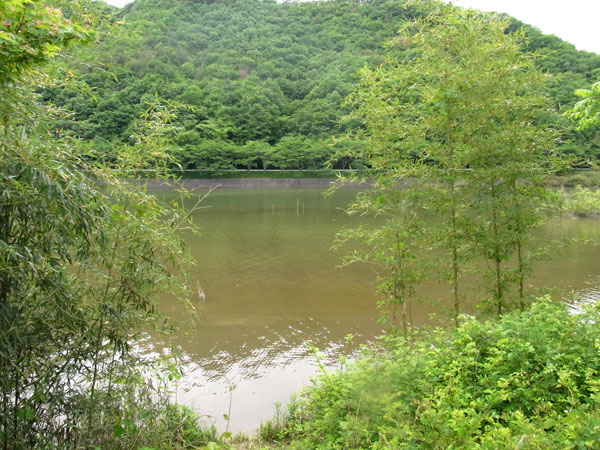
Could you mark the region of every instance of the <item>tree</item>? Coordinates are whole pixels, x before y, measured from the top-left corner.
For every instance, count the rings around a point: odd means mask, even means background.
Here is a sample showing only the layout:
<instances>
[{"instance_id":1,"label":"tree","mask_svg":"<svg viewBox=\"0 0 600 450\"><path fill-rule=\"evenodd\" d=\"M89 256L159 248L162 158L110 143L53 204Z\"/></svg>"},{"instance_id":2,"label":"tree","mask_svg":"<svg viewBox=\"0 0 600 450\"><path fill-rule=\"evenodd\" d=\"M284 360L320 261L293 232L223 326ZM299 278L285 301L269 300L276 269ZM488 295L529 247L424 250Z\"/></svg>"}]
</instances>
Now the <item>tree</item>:
<instances>
[{"instance_id":1,"label":"tree","mask_svg":"<svg viewBox=\"0 0 600 450\"><path fill-rule=\"evenodd\" d=\"M56 2L50 3L39 0L7 0L0 5L0 15L3 19L0 23L0 60L2 64L0 71L0 85L16 80L30 68L35 65L45 61L71 42L89 40L92 36L89 29L89 24L81 21L83 13L80 1L75 1L70 5L66 2ZM66 18L59 6L66 6L72 18Z\"/></svg>"},{"instance_id":2,"label":"tree","mask_svg":"<svg viewBox=\"0 0 600 450\"><path fill-rule=\"evenodd\" d=\"M532 229L542 221L550 197L541 186L542 179L553 170L553 132L535 121L545 109L545 100L540 95L544 79L520 45L522 35L505 33L508 23L497 16L458 8L438 2L429 2L430 14L404 26L391 45L404 49L400 58L389 58L379 68L363 70L361 82L350 100L355 106L353 117L362 120L365 130L356 136L369 142L362 156L376 177L375 196L363 195L350 210L381 214L383 204L389 217L383 227L396 227L397 233L385 233L390 242L374 241L372 232L362 234L371 246L383 248L374 254L394 262L392 267L399 267L408 256L392 249L412 249L410 260L422 267L415 272L441 272L452 287L454 316L459 317L463 295L460 282L468 260L479 255L490 262L489 283L490 299L499 314L505 309L508 285L521 282L526 274L523 250ZM441 248L446 255L436 269L424 259L425 252L433 247ZM392 284L410 283L412 290L422 278L408 275ZM518 268L507 267L514 252L519 254ZM396 280L398 271L393 269L387 279ZM428 221L413 218L415 213L424 215ZM420 234L425 240L415 241Z\"/></svg>"},{"instance_id":3,"label":"tree","mask_svg":"<svg viewBox=\"0 0 600 450\"><path fill-rule=\"evenodd\" d=\"M304 136L311 142L347 132L353 124L339 122L349 111L343 102L358 81L358 71L365 65L373 66L381 63L386 53L381 43L392 38L404 21L424 15L428 2L385 0L381 1L262 2L258 1L241 2L195 1L182 2L142 1L116 12L129 24L123 31L104 36L99 45L86 48L62 64L80 76L80 83L89 85L87 90L72 91L68 86L58 86L44 93L46 101L76 113L54 124L87 141L129 142L130 128L144 108L144 97L157 95L170 101L176 100L196 107L195 111L180 115L178 120L185 131L198 131L206 139L227 141L240 147L249 141L265 141L274 147L283 136ZM536 64L546 72L560 74L546 91L555 109L561 112L574 104L573 89L597 78L596 72L600 66L600 55L577 51L574 46L555 37L545 36L538 31L513 20L506 32L510 33L524 29L528 49L542 54ZM562 151L580 155L583 160L598 160L598 147L593 135L568 130L568 144ZM403 45L387 49L387 54L402 53ZM230 160L219 165L232 167L237 156L229 154ZM188 160L183 150L180 155Z\"/></svg>"},{"instance_id":4,"label":"tree","mask_svg":"<svg viewBox=\"0 0 600 450\"><path fill-rule=\"evenodd\" d=\"M574 105L574 107L565 113L568 117L578 122L578 129L582 130L591 129L600 125L600 80L599 82L594 83L590 89L577 89L574 94L583 99Z\"/></svg>"},{"instance_id":5,"label":"tree","mask_svg":"<svg viewBox=\"0 0 600 450\"><path fill-rule=\"evenodd\" d=\"M140 360L134 355L133 344L141 325L160 324L153 302L165 288L185 298L185 251L175 232L186 223L186 215L165 207L143 192L138 183L128 185L121 181L121 164L131 169L166 166L163 137L170 118L167 110L156 106L148 108L144 123L147 128L134 139L136 147L123 146L108 159L117 163L113 168L101 164L95 154L86 153L72 140L46 125L54 112L41 105L32 88L41 85L47 77L40 75L40 65L70 42L88 39L93 31L84 31L91 18L74 24L76 2L66 2L71 20L52 2L13 0L1 4L5 37L0 39L0 274L0 444L3 448L90 447L103 442L102 446L116 448L126 441L112 442L114 425L118 427L135 397L140 403L149 391L137 383ZM129 419L130 428L149 424L154 413L134 423Z\"/></svg>"}]
</instances>

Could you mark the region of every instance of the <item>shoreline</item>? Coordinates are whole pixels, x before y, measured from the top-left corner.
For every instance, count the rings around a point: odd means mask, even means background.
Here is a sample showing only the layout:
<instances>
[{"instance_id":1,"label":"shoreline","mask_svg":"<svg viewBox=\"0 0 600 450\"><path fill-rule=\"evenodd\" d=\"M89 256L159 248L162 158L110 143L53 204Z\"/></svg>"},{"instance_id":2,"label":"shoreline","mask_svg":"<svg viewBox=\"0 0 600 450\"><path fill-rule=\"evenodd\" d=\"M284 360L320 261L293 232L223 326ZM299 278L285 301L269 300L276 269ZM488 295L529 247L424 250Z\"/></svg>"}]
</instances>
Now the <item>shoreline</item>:
<instances>
[{"instance_id":1,"label":"shoreline","mask_svg":"<svg viewBox=\"0 0 600 450\"><path fill-rule=\"evenodd\" d=\"M266 188L328 188L336 182L336 178L228 178L216 179L181 179L177 181L160 181L148 179L141 179L140 183L145 184L148 189L172 189L182 185L185 189L203 188L239 188L243 189ZM355 183L344 183L342 187L355 188L364 188L372 185L373 182Z\"/></svg>"}]
</instances>

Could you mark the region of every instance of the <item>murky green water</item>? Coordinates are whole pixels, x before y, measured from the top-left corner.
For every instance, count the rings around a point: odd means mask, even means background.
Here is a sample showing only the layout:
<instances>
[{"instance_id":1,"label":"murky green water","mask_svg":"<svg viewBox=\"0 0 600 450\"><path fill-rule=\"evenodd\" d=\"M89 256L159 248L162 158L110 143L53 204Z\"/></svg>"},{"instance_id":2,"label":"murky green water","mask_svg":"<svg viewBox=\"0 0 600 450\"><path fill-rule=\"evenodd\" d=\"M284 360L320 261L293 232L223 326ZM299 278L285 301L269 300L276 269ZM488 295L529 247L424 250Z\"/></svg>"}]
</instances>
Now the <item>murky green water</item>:
<instances>
[{"instance_id":1,"label":"murky green water","mask_svg":"<svg viewBox=\"0 0 600 450\"><path fill-rule=\"evenodd\" d=\"M327 364L333 364L341 351L350 352L381 333L382 327L377 321L374 267L366 265L337 269L341 256L329 250L340 228L357 224L361 219L346 217L341 210L357 194L355 190L341 190L331 198L324 198L320 189L220 190L213 192L194 217L203 231L200 237L185 236L199 264L191 269L192 281L198 283L205 297L196 299L201 318L193 327L187 314L175 299L164 298L160 308L182 328L173 341L183 349L186 360L184 377L177 391L177 400L213 417L222 432L226 426L223 416L231 409L229 431L251 431L274 413L274 402L285 402L290 393L307 384L317 369L309 347L313 345L325 352ZM562 251L555 245L551 251L559 256L552 261L540 263L532 287L548 286L562 293L575 290L580 297L596 298L600 289L600 247L581 241ZM546 226L540 233L539 239L558 239L565 236L600 242L600 221L563 219ZM450 301L450 290L445 284L429 283L421 294L439 300L438 304ZM424 323L440 306L414 304L412 308L413 322ZM344 338L350 333L356 337L349 345ZM169 193L159 191L158 197L170 197Z\"/></svg>"}]
</instances>

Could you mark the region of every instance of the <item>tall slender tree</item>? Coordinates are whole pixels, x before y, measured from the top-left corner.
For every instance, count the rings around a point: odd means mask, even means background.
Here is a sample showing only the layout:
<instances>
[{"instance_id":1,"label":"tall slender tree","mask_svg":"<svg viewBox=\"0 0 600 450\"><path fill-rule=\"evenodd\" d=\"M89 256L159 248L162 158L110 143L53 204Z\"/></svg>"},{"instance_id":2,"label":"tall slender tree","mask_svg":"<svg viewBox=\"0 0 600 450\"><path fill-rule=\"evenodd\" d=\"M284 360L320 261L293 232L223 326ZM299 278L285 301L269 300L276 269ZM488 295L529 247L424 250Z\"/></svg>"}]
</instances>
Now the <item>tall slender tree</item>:
<instances>
[{"instance_id":1,"label":"tall slender tree","mask_svg":"<svg viewBox=\"0 0 600 450\"><path fill-rule=\"evenodd\" d=\"M540 95L545 76L534 67L533 57L522 50L522 33L507 33L508 22L496 15L461 9L439 2L429 2L429 15L405 25L390 45L404 49L400 57L390 58L378 68L363 70L361 82L350 100L355 106L354 117L362 121L364 128L359 137L370 142L362 156L377 174L375 190L379 194L372 203L355 204L365 211L372 207L376 212L379 199L410 199L412 209L422 211L429 220L419 222L420 235L425 237L415 255L435 245L446 254L437 270L450 282L454 316L458 317L464 295L461 280L467 261L479 255L488 262L487 284L495 310L500 313L506 308L508 287L518 284L522 297L527 265L524 250L532 230L544 217L549 197L542 187L543 178L555 168L553 152L554 133L536 119L545 111L545 99ZM510 267L510 259L517 252L517 269ZM399 178L411 177L409 183L399 184ZM405 223L396 215L392 223ZM397 208L398 214L406 214L406 208ZM403 232L396 235L413 240Z\"/></svg>"}]
</instances>

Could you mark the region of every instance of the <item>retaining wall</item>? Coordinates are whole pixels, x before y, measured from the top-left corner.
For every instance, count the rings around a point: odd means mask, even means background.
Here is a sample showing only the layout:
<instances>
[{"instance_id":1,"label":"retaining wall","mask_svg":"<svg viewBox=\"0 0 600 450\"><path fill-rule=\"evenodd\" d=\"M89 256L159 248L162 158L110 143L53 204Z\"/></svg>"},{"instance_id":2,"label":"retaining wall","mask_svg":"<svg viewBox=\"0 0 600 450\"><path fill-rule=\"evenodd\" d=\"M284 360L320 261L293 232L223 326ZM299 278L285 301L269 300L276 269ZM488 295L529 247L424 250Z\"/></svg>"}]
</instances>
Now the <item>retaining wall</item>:
<instances>
[{"instance_id":1,"label":"retaining wall","mask_svg":"<svg viewBox=\"0 0 600 450\"><path fill-rule=\"evenodd\" d=\"M335 182L335 179L317 178L226 178L222 179L182 179L178 183L188 189L199 188L207 188L219 186L221 188L324 188L328 188L331 184ZM167 189L177 187L174 183L152 180L141 180L150 189ZM368 187L371 183L366 183L348 183L343 186L347 187Z\"/></svg>"}]
</instances>

